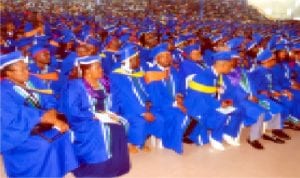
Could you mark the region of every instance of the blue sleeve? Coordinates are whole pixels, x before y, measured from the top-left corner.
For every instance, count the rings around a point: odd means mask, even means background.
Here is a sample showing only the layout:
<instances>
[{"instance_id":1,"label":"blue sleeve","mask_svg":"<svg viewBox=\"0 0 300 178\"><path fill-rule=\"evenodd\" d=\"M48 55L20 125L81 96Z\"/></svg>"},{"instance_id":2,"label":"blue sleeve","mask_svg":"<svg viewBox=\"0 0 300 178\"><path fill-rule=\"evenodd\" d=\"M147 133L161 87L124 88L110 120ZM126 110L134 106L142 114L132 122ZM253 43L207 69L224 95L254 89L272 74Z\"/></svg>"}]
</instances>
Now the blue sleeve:
<instances>
[{"instance_id":1,"label":"blue sleeve","mask_svg":"<svg viewBox=\"0 0 300 178\"><path fill-rule=\"evenodd\" d=\"M111 87L111 92L112 104L111 111L115 113L119 113L120 115L121 100L121 98L120 94L121 94L119 87L118 80L114 75L110 75Z\"/></svg>"},{"instance_id":2,"label":"blue sleeve","mask_svg":"<svg viewBox=\"0 0 300 178\"><path fill-rule=\"evenodd\" d=\"M178 72L176 76L176 91L177 95L179 93L183 95L184 97L186 93L185 84L185 79L183 74L181 74Z\"/></svg>"},{"instance_id":3,"label":"blue sleeve","mask_svg":"<svg viewBox=\"0 0 300 178\"><path fill-rule=\"evenodd\" d=\"M60 106L61 106L60 110L67 115L68 119L72 122L76 122L86 120L88 120L94 117L94 114L90 111L90 107L87 96L86 95L86 91L81 87L79 82L70 82L66 88L65 92L64 90L60 101L61 102L62 102Z\"/></svg>"},{"instance_id":4,"label":"blue sleeve","mask_svg":"<svg viewBox=\"0 0 300 178\"><path fill-rule=\"evenodd\" d=\"M251 84L252 94L255 96L259 95L259 91L263 90L267 90L267 91L269 90L267 86L268 86L268 82L264 74L265 73L263 73L259 71L255 71L250 74L249 75L249 79Z\"/></svg>"},{"instance_id":5,"label":"blue sleeve","mask_svg":"<svg viewBox=\"0 0 300 178\"><path fill-rule=\"evenodd\" d=\"M1 112L0 110L1 116L1 145L0 149L1 153L5 151L9 150L19 145L28 139L30 136L31 131L34 127L34 126L40 122L40 120L44 113L44 111L31 107L23 105L16 103L10 93L2 91L1 94Z\"/></svg>"}]
</instances>

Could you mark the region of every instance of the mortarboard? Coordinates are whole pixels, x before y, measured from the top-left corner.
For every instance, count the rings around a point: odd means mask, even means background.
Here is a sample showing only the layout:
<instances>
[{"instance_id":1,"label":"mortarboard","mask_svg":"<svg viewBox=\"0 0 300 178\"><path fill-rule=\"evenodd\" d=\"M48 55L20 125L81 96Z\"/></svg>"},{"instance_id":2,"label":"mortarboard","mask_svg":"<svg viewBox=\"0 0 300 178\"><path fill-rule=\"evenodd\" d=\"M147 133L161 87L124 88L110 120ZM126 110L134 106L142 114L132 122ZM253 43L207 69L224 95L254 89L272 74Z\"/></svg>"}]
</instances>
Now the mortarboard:
<instances>
[{"instance_id":1,"label":"mortarboard","mask_svg":"<svg viewBox=\"0 0 300 178\"><path fill-rule=\"evenodd\" d=\"M257 61L261 62L266 60L270 59L273 55L272 51L268 49L263 50L261 53L259 53L257 57Z\"/></svg>"},{"instance_id":2,"label":"mortarboard","mask_svg":"<svg viewBox=\"0 0 300 178\"><path fill-rule=\"evenodd\" d=\"M167 52L168 50L168 45L167 43L163 43L161 44L160 44L155 47L151 50L150 55L152 59L155 59L157 55L163 52Z\"/></svg>"},{"instance_id":3,"label":"mortarboard","mask_svg":"<svg viewBox=\"0 0 300 178\"><path fill-rule=\"evenodd\" d=\"M24 60L24 57L23 57L21 52L19 51L15 51L17 52L14 52L3 55L0 56L0 70L1 70L5 67L9 65L13 64L21 60Z\"/></svg>"},{"instance_id":4,"label":"mortarboard","mask_svg":"<svg viewBox=\"0 0 300 178\"><path fill-rule=\"evenodd\" d=\"M40 45L34 45L36 46L32 46L30 50L31 56L34 57L39 53L43 51L48 51L48 49Z\"/></svg>"}]
</instances>

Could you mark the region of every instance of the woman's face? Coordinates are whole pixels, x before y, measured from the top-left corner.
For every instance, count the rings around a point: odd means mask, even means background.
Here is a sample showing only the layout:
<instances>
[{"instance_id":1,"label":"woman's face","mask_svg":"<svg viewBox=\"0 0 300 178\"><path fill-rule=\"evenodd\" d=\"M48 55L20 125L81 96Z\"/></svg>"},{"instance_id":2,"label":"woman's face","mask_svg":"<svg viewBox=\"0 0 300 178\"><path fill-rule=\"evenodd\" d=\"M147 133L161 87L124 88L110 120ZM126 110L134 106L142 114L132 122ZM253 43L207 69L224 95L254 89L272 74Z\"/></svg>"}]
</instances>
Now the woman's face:
<instances>
[{"instance_id":1,"label":"woman's face","mask_svg":"<svg viewBox=\"0 0 300 178\"><path fill-rule=\"evenodd\" d=\"M170 67L172 63L172 57L170 52L163 52L159 54L156 56L157 63L161 66L165 68L168 67Z\"/></svg>"},{"instance_id":2,"label":"woman's face","mask_svg":"<svg viewBox=\"0 0 300 178\"><path fill-rule=\"evenodd\" d=\"M27 64L23 61L19 61L15 63L10 65L8 70L6 74L7 78L12 81L18 84L23 84L28 81L29 77L29 73Z\"/></svg>"},{"instance_id":3,"label":"woman's face","mask_svg":"<svg viewBox=\"0 0 300 178\"><path fill-rule=\"evenodd\" d=\"M89 70L92 77L92 78L96 79L100 79L103 78L103 70L101 65L100 62L94 62L96 63L92 63L90 66Z\"/></svg>"},{"instance_id":4,"label":"woman's face","mask_svg":"<svg viewBox=\"0 0 300 178\"><path fill-rule=\"evenodd\" d=\"M38 53L35 58L37 62L44 64L49 64L50 62L50 56L51 58L50 53L48 50L44 50L44 51Z\"/></svg>"},{"instance_id":5,"label":"woman's face","mask_svg":"<svg viewBox=\"0 0 300 178\"><path fill-rule=\"evenodd\" d=\"M190 54L190 58L194 61L200 61L201 59L201 52L198 50L193 50Z\"/></svg>"}]
</instances>

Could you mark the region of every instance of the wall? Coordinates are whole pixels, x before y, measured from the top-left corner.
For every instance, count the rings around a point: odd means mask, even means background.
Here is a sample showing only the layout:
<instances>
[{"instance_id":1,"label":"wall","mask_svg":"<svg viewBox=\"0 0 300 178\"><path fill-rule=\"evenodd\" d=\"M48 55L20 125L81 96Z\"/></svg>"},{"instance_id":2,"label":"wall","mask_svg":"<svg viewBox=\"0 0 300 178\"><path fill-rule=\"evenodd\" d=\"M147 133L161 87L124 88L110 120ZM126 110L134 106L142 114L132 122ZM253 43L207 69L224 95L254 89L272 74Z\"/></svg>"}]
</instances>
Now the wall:
<instances>
[{"instance_id":1,"label":"wall","mask_svg":"<svg viewBox=\"0 0 300 178\"><path fill-rule=\"evenodd\" d=\"M268 17L274 19L299 19L300 21L300 0L248 0L248 4L253 6L257 8Z\"/></svg>"}]
</instances>

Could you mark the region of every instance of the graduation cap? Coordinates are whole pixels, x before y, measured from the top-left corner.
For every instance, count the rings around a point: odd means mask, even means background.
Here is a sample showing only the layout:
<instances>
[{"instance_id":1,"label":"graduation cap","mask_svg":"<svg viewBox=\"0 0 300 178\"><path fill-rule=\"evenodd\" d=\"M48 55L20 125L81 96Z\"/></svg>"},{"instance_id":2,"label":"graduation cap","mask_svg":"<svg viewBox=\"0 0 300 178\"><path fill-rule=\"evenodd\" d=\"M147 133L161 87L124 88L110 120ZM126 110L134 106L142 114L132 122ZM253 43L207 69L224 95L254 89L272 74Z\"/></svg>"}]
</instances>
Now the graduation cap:
<instances>
[{"instance_id":1,"label":"graduation cap","mask_svg":"<svg viewBox=\"0 0 300 178\"><path fill-rule=\"evenodd\" d=\"M32 43L32 38L22 38L16 42L16 47L19 49L25 46L33 44Z\"/></svg>"},{"instance_id":2,"label":"graduation cap","mask_svg":"<svg viewBox=\"0 0 300 178\"><path fill-rule=\"evenodd\" d=\"M7 66L15 63L21 60L23 60L24 62L25 58L21 55L23 54L19 51L17 51L15 52L9 53L4 55L0 55L0 70L1 70Z\"/></svg>"},{"instance_id":3,"label":"graduation cap","mask_svg":"<svg viewBox=\"0 0 300 178\"><path fill-rule=\"evenodd\" d=\"M64 75L68 75L71 70L76 66L78 66L78 60L81 58L79 58L74 55L75 56L68 57L64 60L63 61L61 65L61 73Z\"/></svg>"},{"instance_id":4,"label":"graduation cap","mask_svg":"<svg viewBox=\"0 0 300 178\"><path fill-rule=\"evenodd\" d=\"M126 46L122 48L123 49L119 51L118 54L117 54L121 62L122 61L126 61L131 58L138 55L139 53L139 51L138 51L136 46L132 44L127 44Z\"/></svg>"},{"instance_id":5,"label":"graduation cap","mask_svg":"<svg viewBox=\"0 0 300 178\"><path fill-rule=\"evenodd\" d=\"M223 40L223 35L219 35L212 37L212 39L211 39L213 43L215 43L221 40L222 38Z\"/></svg>"},{"instance_id":6,"label":"graduation cap","mask_svg":"<svg viewBox=\"0 0 300 178\"><path fill-rule=\"evenodd\" d=\"M262 62L271 58L273 55L272 51L268 49L263 50L261 53L258 54L257 59L258 62Z\"/></svg>"},{"instance_id":7,"label":"graduation cap","mask_svg":"<svg viewBox=\"0 0 300 178\"><path fill-rule=\"evenodd\" d=\"M192 45L190 45L186 47L183 49L186 54L189 55L190 55L191 52L195 50L201 51L200 50L200 46L196 44Z\"/></svg>"},{"instance_id":8,"label":"graduation cap","mask_svg":"<svg viewBox=\"0 0 300 178\"><path fill-rule=\"evenodd\" d=\"M256 33L252 35L252 39L254 39L257 43L258 45L263 39L263 38L261 34L257 33Z\"/></svg>"},{"instance_id":9,"label":"graduation cap","mask_svg":"<svg viewBox=\"0 0 300 178\"><path fill-rule=\"evenodd\" d=\"M185 42L186 41L186 37L184 36L179 36L179 37L175 39L175 45L176 47Z\"/></svg>"},{"instance_id":10,"label":"graduation cap","mask_svg":"<svg viewBox=\"0 0 300 178\"><path fill-rule=\"evenodd\" d=\"M240 47L241 44L243 43L244 39L243 37L236 37L234 38L233 38L226 43L227 45L231 50L235 50Z\"/></svg>"},{"instance_id":11,"label":"graduation cap","mask_svg":"<svg viewBox=\"0 0 300 178\"><path fill-rule=\"evenodd\" d=\"M258 44L256 40L254 40L250 41L248 44L247 42L246 49L248 51L252 49Z\"/></svg>"},{"instance_id":12,"label":"graduation cap","mask_svg":"<svg viewBox=\"0 0 300 178\"><path fill-rule=\"evenodd\" d=\"M221 52L217 52L213 54L213 60L214 62L219 61L230 61L232 58L234 53L231 51L219 51Z\"/></svg>"},{"instance_id":13,"label":"graduation cap","mask_svg":"<svg viewBox=\"0 0 300 178\"><path fill-rule=\"evenodd\" d=\"M155 47L151 50L150 55L152 59L155 59L157 55L164 52L168 52L168 45L167 43L164 43L160 44Z\"/></svg>"},{"instance_id":14,"label":"graduation cap","mask_svg":"<svg viewBox=\"0 0 300 178\"><path fill-rule=\"evenodd\" d=\"M40 45L35 45L31 47L30 52L32 57L34 57L39 53L44 51L48 51L48 49Z\"/></svg>"},{"instance_id":15,"label":"graduation cap","mask_svg":"<svg viewBox=\"0 0 300 178\"><path fill-rule=\"evenodd\" d=\"M283 43L279 43L281 44L277 44L275 48L276 51L280 51L285 50L287 51L288 49L287 45Z\"/></svg>"},{"instance_id":16,"label":"graduation cap","mask_svg":"<svg viewBox=\"0 0 300 178\"><path fill-rule=\"evenodd\" d=\"M75 39L75 35L74 34L71 30L67 29L66 29L62 31L63 36L60 38L60 42L64 43L68 43L73 40Z\"/></svg>"},{"instance_id":17,"label":"graduation cap","mask_svg":"<svg viewBox=\"0 0 300 178\"><path fill-rule=\"evenodd\" d=\"M77 59L78 63L81 64L86 65L91 64L97 62L101 62L101 57L96 55L94 56L89 56L78 58Z\"/></svg>"},{"instance_id":18,"label":"graduation cap","mask_svg":"<svg viewBox=\"0 0 300 178\"><path fill-rule=\"evenodd\" d=\"M293 45L292 48L293 51L300 51L300 43L297 43Z\"/></svg>"},{"instance_id":19,"label":"graduation cap","mask_svg":"<svg viewBox=\"0 0 300 178\"><path fill-rule=\"evenodd\" d=\"M103 46L106 46L110 43L112 43L110 42L118 37L110 35L105 39L105 40L103 44Z\"/></svg>"},{"instance_id":20,"label":"graduation cap","mask_svg":"<svg viewBox=\"0 0 300 178\"><path fill-rule=\"evenodd\" d=\"M100 47L101 44L100 41L92 37L89 37L86 42L88 44L92 45L96 47Z\"/></svg>"}]
</instances>

